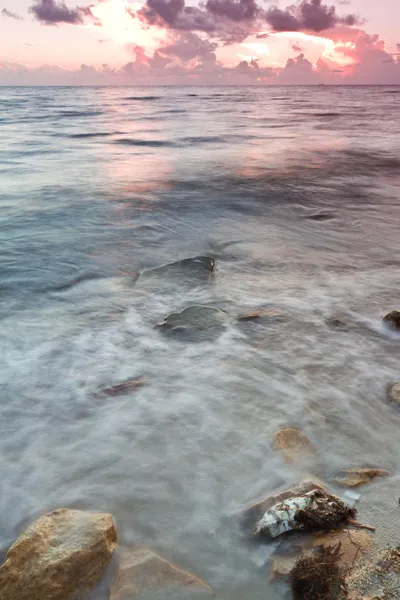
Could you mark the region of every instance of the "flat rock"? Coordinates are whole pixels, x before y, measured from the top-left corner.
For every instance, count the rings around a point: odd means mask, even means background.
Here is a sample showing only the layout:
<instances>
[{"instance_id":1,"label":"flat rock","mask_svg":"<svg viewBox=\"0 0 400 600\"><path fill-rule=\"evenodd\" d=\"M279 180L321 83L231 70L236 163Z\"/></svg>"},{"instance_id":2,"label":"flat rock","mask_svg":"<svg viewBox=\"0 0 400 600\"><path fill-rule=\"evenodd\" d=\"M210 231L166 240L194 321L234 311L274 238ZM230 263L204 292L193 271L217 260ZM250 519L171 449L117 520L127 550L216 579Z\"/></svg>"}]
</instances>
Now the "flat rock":
<instances>
[{"instance_id":1,"label":"flat rock","mask_svg":"<svg viewBox=\"0 0 400 600\"><path fill-rule=\"evenodd\" d=\"M238 322L249 322L256 321L268 323L269 322L282 323L287 322L289 318L288 314L283 311L279 309L273 308L258 308L260 309L255 309L248 312L241 313L238 317Z\"/></svg>"},{"instance_id":2,"label":"flat rock","mask_svg":"<svg viewBox=\"0 0 400 600\"><path fill-rule=\"evenodd\" d=\"M340 542L340 553L337 562L338 566L352 566L357 562L364 558L371 548L372 540L371 535L366 531L349 529L338 531L333 531L326 534L314 536L312 543L314 548L322 547L326 548L331 547L336 547Z\"/></svg>"},{"instance_id":3,"label":"flat rock","mask_svg":"<svg viewBox=\"0 0 400 600\"><path fill-rule=\"evenodd\" d=\"M209 278L210 273L214 272L215 266L215 259L210 256L194 256L196 257L186 258L172 263L168 263L151 269L145 270L141 273L136 281L137 284L148 282L166 282L179 280L180 283L196 284Z\"/></svg>"},{"instance_id":4,"label":"flat rock","mask_svg":"<svg viewBox=\"0 0 400 600\"><path fill-rule=\"evenodd\" d=\"M274 434L273 441L273 447L280 451L285 461L289 463L297 463L301 458L315 454L316 450L308 438L300 429L294 428L284 428L279 430Z\"/></svg>"},{"instance_id":5,"label":"flat rock","mask_svg":"<svg viewBox=\"0 0 400 600\"><path fill-rule=\"evenodd\" d=\"M101 392L102 394L113 397L123 395L135 390L139 389L144 386L146 382L144 378L138 378L134 379L130 379L114 385L110 387L104 388Z\"/></svg>"},{"instance_id":6,"label":"flat rock","mask_svg":"<svg viewBox=\"0 0 400 600\"><path fill-rule=\"evenodd\" d=\"M399 406L400 406L400 382L399 382L392 385L388 386L387 391L387 396L390 402Z\"/></svg>"},{"instance_id":7,"label":"flat rock","mask_svg":"<svg viewBox=\"0 0 400 600\"><path fill-rule=\"evenodd\" d=\"M68 600L73 596L85 593L95 586L102 576L118 543L118 536L112 516L108 514L98 514L66 509L59 509L40 518L26 530L8 552L5 563L0 567L0 600Z\"/></svg>"},{"instance_id":8,"label":"flat rock","mask_svg":"<svg viewBox=\"0 0 400 600\"><path fill-rule=\"evenodd\" d=\"M212 590L208 584L198 577L190 572L182 569L163 558L144 545L137 544L132 550L123 552L117 576L111 587L110 596L110 600L127 600L135 596L143 594L147 592L152 592L170 588L191 587L202 589L210 594L213 594Z\"/></svg>"},{"instance_id":9,"label":"flat rock","mask_svg":"<svg viewBox=\"0 0 400 600\"><path fill-rule=\"evenodd\" d=\"M356 468L352 469L344 469L339 477L335 478L335 482L343 486L348 487L358 487L365 484L370 482L377 478L388 477L392 474L389 471L381 469L371 468Z\"/></svg>"},{"instance_id":10,"label":"flat rock","mask_svg":"<svg viewBox=\"0 0 400 600\"><path fill-rule=\"evenodd\" d=\"M224 325L228 319L227 313L219 309L204 305L193 305L184 309L180 312L170 313L164 320L160 327L170 331L178 329L184 329L194 331L198 331L213 327Z\"/></svg>"},{"instance_id":11,"label":"flat rock","mask_svg":"<svg viewBox=\"0 0 400 600\"><path fill-rule=\"evenodd\" d=\"M393 310L393 311L386 315L383 319L384 322L390 326L393 330L400 331L400 311L396 310Z\"/></svg>"}]
</instances>

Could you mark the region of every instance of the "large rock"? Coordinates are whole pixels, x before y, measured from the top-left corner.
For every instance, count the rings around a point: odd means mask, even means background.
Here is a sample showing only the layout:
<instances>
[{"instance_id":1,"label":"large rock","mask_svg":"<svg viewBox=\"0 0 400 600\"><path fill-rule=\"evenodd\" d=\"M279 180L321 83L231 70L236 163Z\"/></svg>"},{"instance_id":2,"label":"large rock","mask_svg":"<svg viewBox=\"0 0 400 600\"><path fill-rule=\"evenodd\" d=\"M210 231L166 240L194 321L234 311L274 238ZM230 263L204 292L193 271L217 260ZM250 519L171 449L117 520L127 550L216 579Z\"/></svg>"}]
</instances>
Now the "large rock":
<instances>
[{"instance_id":1,"label":"large rock","mask_svg":"<svg viewBox=\"0 0 400 600\"><path fill-rule=\"evenodd\" d=\"M400 311L396 310L393 310L393 311L386 315L383 319L384 322L388 324L391 328L397 331L400 331Z\"/></svg>"},{"instance_id":2,"label":"large rock","mask_svg":"<svg viewBox=\"0 0 400 600\"><path fill-rule=\"evenodd\" d=\"M42 517L26 530L8 552L5 563L0 567L0 600L67 600L76 595L88 592L99 581L111 559L118 542L118 536L112 516L108 514L98 514L66 509L59 509Z\"/></svg>"},{"instance_id":3,"label":"large rock","mask_svg":"<svg viewBox=\"0 0 400 600\"><path fill-rule=\"evenodd\" d=\"M280 451L285 461L289 463L296 463L302 458L315 454L315 449L314 447L308 438L300 429L294 428L284 428L279 430L274 434L273 441L273 447Z\"/></svg>"},{"instance_id":4,"label":"large rock","mask_svg":"<svg viewBox=\"0 0 400 600\"><path fill-rule=\"evenodd\" d=\"M155 553L144 545L137 544L131 551L126 551L122 554L120 566L118 574L111 588L110 596L110 600L126 600L138 595L170 588L189 587L193 587L205 590L209 593L213 593L208 584L193 574L178 567Z\"/></svg>"}]
</instances>

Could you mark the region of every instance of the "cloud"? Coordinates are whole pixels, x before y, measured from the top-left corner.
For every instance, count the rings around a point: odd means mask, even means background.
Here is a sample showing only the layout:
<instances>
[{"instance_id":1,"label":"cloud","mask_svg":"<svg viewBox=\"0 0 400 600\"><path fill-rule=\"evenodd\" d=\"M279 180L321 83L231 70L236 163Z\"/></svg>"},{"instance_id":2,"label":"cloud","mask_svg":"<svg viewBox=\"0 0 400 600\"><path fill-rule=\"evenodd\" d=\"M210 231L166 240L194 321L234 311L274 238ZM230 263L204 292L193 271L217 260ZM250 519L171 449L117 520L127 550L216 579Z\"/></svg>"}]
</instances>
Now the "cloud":
<instances>
[{"instance_id":1,"label":"cloud","mask_svg":"<svg viewBox=\"0 0 400 600\"><path fill-rule=\"evenodd\" d=\"M261 12L260 8L254 0L207 0L206 5L206 9L212 14L232 20L241 22L243 21L255 19Z\"/></svg>"},{"instance_id":2,"label":"cloud","mask_svg":"<svg viewBox=\"0 0 400 600\"><path fill-rule=\"evenodd\" d=\"M37 20L47 25L56 25L60 23L65 23L74 25L81 24L83 21L84 16L90 15L90 8L77 7L73 9L67 7L64 1L57 2L54 0L35 0L35 2L29 9L33 14Z\"/></svg>"},{"instance_id":3,"label":"cloud","mask_svg":"<svg viewBox=\"0 0 400 600\"><path fill-rule=\"evenodd\" d=\"M205 11L196 7L189 7L185 6L185 0L147 0L146 5L135 14L150 25L157 25L161 27L168 27L180 30L187 30L211 32L215 31L215 20Z\"/></svg>"},{"instance_id":4,"label":"cloud","mask_svg":"<svg viewBox=\"0 0 400 600\"><path fill-rule=\"evenodd\" d=\"M293 42L292 44L291 42L291 47L294 51L299 53L304 52L304 48L300 46L300 44Z\"/></svg>"},{"instance_id":5,"label":"cloud","mask_svg":"<svg viewBox=\"0 0 400 600\"><path fill-rule=\"evenodd\" d=\"M166 46L162 46L159 50L162 55L178 57L183 63L194 58L204 58L213 53L219 45L215 43L212 43L206 39L204 40L197 35L191 32L185 32L178 35L174 42Z\"/></svg>"},{"instance_id":6,"label":"cloud","mask_svg":"<svg viewBox=\"0 0 400 600\"><path fill-rule=\"evenodd\" d=\"M267 21L275 31L309 31L320 32L334 27L339 24L345 24L351 26L356 24L360 21L357 16L352 14L341 17L337 15L335 7L322 4L322 0L302 0L298 6L290 6L283 10L276 6L272 7L266 11L265 16Z\"/></svg>"},{"instance_id":7,"label":"cloud","mask_svg":"<svg viewBox=\"0 0 400 600\"><path fill-rule=\"evenodd\" d=\"M7 8L3 8L1 12L1 13L3 17L7 17L16 20L23 20L23 17L16 13L8 10Z\"/></svg>"}]
</instances>

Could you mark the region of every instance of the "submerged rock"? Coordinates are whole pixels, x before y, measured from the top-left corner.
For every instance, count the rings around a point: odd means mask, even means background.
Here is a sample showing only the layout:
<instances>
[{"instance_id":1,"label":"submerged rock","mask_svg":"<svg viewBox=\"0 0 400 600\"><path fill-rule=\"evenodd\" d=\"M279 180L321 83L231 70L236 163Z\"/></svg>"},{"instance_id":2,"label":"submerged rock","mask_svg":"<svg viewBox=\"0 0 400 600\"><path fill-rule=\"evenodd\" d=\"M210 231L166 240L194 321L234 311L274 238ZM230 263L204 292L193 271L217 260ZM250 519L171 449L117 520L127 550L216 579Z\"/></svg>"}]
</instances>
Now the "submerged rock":
<instances>
[{"instance_id":1,"label":"submerged rock","mask_svg":"<svg viewBox=\"0 0 400 600\"><path fill-rule=\"evenodd\" d=\"M145 378L139 378L137 379L130 379L102 390L101 394L114 397L128 393L134 390L139 389L145 385Z\"/></svg>"},{"instance_id":2,"label":"submerged rock","mask_svg":"<svg viewBox=\"0 0 400 600\"><path fill-rule=\"evenodd\" d=\"M400 311L396 310L393 310L393 311L386 315L383 319L383 321L387 324L393 329L397 331L400 331Z\"/></svg>"},{"instance_id":3,"label":"submerged rock","mask_svg":"<svg viewBox=\"0 0 400 600\"><path fill-rule=\"evenodd\" d=\"M5 563L0 567L0 600L69 600L72 596L85 593L95 586L102 576L118 543L118 537L112 515L89 513L76 510L59 509L42 517L26 530L8 552Z\"/></svg>"},{"instance_id":4,"label":"submerged rock","mask_svg":"<svg viewBox=\"0 0 400 600\"><path fill-rule=\"evenodd\" d=\"M303 494L296 494L272 506L256 524L253 535L271 538L275 538L284 533L295 530L308 532L333 529L356 515L356 510L346 506L341 499L317 487Z\"/></svg>"},{"instance_id":5,"label":"submerged rock","mask_svg":"<svg viewBox=\"0 0 400 600\"><path fill-rule=\"evenodd\" d=\"M388 386L387 391L387 396L390 402L399 406L400 406L400 382Z\"/></svg>"},{"instance_id":6,"label":"submerged rock","mask_svg":"<svg viewBox=\"0 0 400 600\"><path fill-rule=\"evenodd\" d=\"M211 327L222 326L228 321L228 314L219 309L204 305L192 305L179 312L169 314L160 326L162 328L169 331L178 329L197 330L203 330Z\"/></svg>"},{"instance_id":7,"label":"submerged rock","mask_svg":"<svg viewBox=\"0 0 400 600\"><path fill-rule=\"evenodd\" d=\"M201 579L195 575L178 567L155 553L145 546L137 544L131 551L125 551L122 556L118 574L111 588L110 596L110 600L127 600L135 596L164 589L184 587L194 587L202 589L212 595L213 593L209 585Z\"/></svg>"},{"instance_id":8,"label":"submerged rock","mask_svg":"<svg viewBox=\"0 0 400 600\"><path fill-rule=\"evenodd\" d=\"M273 447L281 452L282 455L286 462L291 463L296 463L302 458L315 454L316 450L308 438L300 429L292 428L283 428L276 432L273 438Z\"/></svg>"},{"instance_id":9,"label":"submerged rock","mask_svg":"<svg viewBox=\"0 0 400 600\"><path fill-rule=\"evenodd\" d=\"M190 258L186 258L172 263L168 263L154 268L143 271L139 276L137 283L143 283L147 282L165 280L166 282L177 279L181 282L197 284L198 282L208 278L215 268L215 259L211 256L198 256Z\"/></svg>"},{"instance_id":10,"label":"submerged rock","mask_svg":"<svg viewBox=\"0 0 400 600\"><path fill-rule=\"evenodd\" d=\"M377 478L388 477L392 474L389 471L381 469L371 468L356 468L352 469L344 469L338 477L334 481L339 484L346 487L358 487L367 483Z\"/></svg>"},{"instance_id":11,"label":"submerged rock","mask_svg":"<svg viewBox=\"0 0 400 600\"><path fill-rule=\"evenodd\" d=\"M289 318L287 314L283 311L279 309L273 308L262 308L258 309L255 309L249 312L240 314L238 317L239 322L257 321L264 322L273 322L282 323L287 322Z\"/></svg>"}]
</instances>

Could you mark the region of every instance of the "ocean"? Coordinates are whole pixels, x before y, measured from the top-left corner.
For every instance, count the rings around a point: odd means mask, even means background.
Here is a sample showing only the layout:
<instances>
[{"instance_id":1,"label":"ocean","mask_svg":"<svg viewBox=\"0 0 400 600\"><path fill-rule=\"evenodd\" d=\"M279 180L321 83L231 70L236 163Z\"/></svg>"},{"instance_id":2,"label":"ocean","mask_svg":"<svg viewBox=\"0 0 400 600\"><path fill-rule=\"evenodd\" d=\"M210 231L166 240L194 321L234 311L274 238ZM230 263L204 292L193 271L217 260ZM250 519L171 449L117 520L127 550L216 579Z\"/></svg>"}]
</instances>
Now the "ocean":
<instances>
[{"instance_id":1,"label":"ocean","mask_svg":"<svg viewBox=\"0 0 400 600\"><path fill-rule=\"evenodd\" d=\"M400 87L296 87L0 88L0 549L7 549L26 525L45 512L64 506L113 513L123 547L139 541L206 580L222 600L282 600L288 596L285 583L270 581L267 560L275 546L249 544L232 515L245 504L310 475L329 482L342 467L376 466L393 472L393 494L399 495L400 413L386 400L386 385L399 380L400 337L381 322L385 314L400 307ZM288 465L272 445L274 432L286 426L300 427L318 451L314 459ZM167 315L195 305L212 307L205 324L189 311L189 328L159 328ZM144 386L115 396L100 391L131 378L144 378ZM360 507L381 507L380 483L361 493ZM149 594L146 598L197 598L193 589ZM94 600L107 599L107 577L89 597ZM266 319L238 319L259 310L268 310ZM208 256L215 258L215 270L202 269ZM218 327L206 322L217 314L223 318Z\"/></svg>"}]
</instances>

